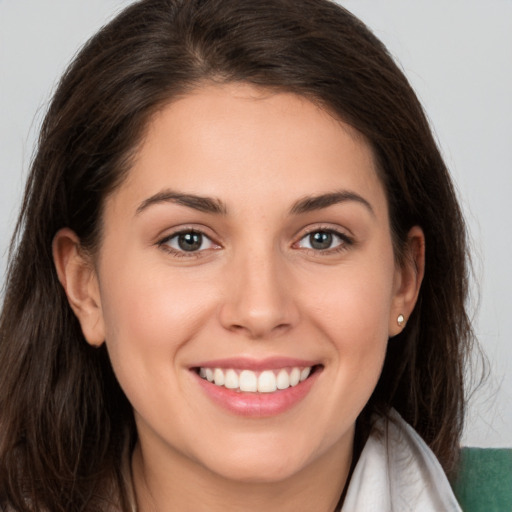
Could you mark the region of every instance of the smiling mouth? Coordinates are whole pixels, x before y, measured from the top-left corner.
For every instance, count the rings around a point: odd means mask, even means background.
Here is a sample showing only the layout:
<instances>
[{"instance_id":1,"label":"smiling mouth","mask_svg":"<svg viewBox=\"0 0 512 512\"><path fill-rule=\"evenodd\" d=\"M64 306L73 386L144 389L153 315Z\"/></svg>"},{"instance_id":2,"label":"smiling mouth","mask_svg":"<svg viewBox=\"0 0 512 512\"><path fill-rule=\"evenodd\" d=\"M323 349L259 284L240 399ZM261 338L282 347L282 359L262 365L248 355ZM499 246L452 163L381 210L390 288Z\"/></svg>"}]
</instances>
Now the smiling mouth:
<instances>
[{"instance_id":1,"label":"smiling mouth","mask_svg":"<svg viewBox=\"0 0 512 512\"><path fill-rule=\"evenodd\" d=\"M239 392L264 393L272 393L294 387L309 378L313 373L319 369L320 365L300 367L295 366L277 369L258 371L254 371L246 369L201 367L195 369L198 375L203 379L217 386Z\"/></svg>"}]
</instances>

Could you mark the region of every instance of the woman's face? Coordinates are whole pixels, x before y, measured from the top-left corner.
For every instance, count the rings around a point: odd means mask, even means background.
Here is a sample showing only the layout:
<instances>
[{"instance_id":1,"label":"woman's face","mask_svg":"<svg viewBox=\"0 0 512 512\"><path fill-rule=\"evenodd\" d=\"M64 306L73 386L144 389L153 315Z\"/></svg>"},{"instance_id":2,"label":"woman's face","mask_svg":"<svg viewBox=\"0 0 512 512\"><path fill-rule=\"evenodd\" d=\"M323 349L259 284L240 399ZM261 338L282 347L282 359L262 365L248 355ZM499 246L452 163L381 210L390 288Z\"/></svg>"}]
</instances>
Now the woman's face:
<instances>
[{"instance_id":1,"label":"woman's face","mask_svg":"<svg viewBox=\"0 0 512 512\"><path fill-rule=\"evenodd\" d=\"M96 312L80 320L91 344L104 338L116 374L134 410L143 455L182 462L231 479L259 482L281 480L334 458L350 461L355 421L369 398L379 378L389 337L399 332L396 317L411 311L418 287L410 270L398 268L394 258L385 192L377 175L370 147L355 131L301 97L291 94L277 94L244 85L206 86L164 107L152 118L127 180L105 201L103 237L89 289Z\"/></svg>"}]
</instances>

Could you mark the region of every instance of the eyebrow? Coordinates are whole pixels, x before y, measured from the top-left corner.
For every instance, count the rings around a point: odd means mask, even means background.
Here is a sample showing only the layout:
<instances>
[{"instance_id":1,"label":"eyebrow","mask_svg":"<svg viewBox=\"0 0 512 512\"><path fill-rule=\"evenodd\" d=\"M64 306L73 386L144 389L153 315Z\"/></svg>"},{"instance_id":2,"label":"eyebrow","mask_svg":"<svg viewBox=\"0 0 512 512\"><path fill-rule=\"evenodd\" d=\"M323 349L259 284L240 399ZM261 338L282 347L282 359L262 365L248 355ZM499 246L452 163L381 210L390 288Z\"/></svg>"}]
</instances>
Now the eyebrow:
<instances>
[{"instance_id":1,"label":"eyebrow","mask_svg":"<svg viewBox=\"0 0 512 512\"><path fill-rule=\"evenodd\" d=\"M218 199L190 194L179 193L171 190L165 190L154 195L144 200L138 207L135 214L138 215L149 207L153 205L164 203L173 203L185 206L202 212L216 214L224 215L227 213L227 209L224 203Z\"/></svg>"},{"instance_id":2,"label":"eyebrow","mask_svg":"<svg viewBox=\"0 0 512 512\"><path fill-rule=\"evenodd\" d=\"M350 201L356 202L362 205L375 217L375 213L370 203L360 195L350 191L343 190L340 191L313 196L308 196L297 201L292 207L290 211L291 214L301 214L326 208L333 205Z\"/></svg>"},{"instance_id":3,"label":"eyebrow","mask_svg":"<svg viewBox=\"0 0 512 512\"><path fill-rule=\"evenodd\" d=\"M165 190L154 195L144 200L138 207L136 211L136 216L151 206L163 203L173 203L185 206L202 212L221 215L227 214L227 207L220 199L197 195L180 193L170 190ZM350 191L339 191L315 196L308 196L299 200L293 204L290 210L290 214L295 215L306 213L326 208L333 205L349 201L354 201L366 207L372 215L376 215L370 203L360 195Z\"/></svg>"}]
</instances>

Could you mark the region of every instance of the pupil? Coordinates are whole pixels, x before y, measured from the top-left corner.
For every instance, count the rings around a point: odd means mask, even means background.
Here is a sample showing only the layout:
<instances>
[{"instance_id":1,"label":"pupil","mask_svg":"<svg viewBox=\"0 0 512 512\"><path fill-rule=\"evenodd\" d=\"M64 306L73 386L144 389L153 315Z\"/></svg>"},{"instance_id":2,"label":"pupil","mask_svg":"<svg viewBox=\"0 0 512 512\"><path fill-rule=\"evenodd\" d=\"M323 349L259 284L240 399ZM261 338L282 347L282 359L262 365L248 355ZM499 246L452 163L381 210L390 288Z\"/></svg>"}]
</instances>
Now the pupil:
<instances>
[{"instance_id":1,"label":"pupil","mask_svg":"<svg viewBox=\"0 0 512 512\"><path fill-rule=\"evenodd\" d=\"M178 236L178 244L181 249L185 251L193 251L197 250L201 247L202 243L202 235L199 233L185 233Z\"/></svg>"},{"instance_id":2,"label":"pupil","mask_svg":"<svg viewBox=\"0 0 512 512\"><path fill-rule=\"evenodd\" d=\"M321 231L313 233L310 237L310 243L312 248L322 250L327 249L331 246L332 242L332 234L328 232Z\"/></svg>"}]
</instances>

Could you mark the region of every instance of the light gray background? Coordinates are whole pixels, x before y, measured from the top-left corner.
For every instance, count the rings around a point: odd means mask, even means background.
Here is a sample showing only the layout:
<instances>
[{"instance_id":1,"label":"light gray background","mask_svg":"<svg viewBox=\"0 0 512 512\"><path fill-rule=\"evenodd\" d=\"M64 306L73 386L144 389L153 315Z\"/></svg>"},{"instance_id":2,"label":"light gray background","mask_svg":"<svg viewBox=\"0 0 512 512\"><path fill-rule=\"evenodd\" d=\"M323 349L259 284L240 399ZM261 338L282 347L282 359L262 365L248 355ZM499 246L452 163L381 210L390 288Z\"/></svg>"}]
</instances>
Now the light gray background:
<instances>
[{"instance_id":1,"label":"light gray background","mask_svg":"<svg viewBox=\"0 0 512 512\"><path fill-rule=\"evenodd\" d=\"M478 291L479 310L475 317L476 332L491 364L491 378L472 397L464 444L484 446L512 446L512 274L510 270L512 253L512 0L373 0L342 0L341 3L365 21L384 42L401 65L426 108L459 191L472 236ZM108 19L130 2L118 0L0 0L0 268L3 279L8 243L19 206L23 184L29 164L39 124L52 91L66 64L85 40Z\"/></svg>"}]
</instances>

